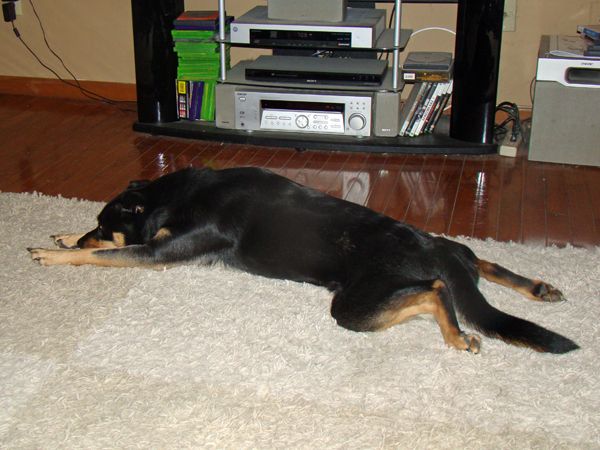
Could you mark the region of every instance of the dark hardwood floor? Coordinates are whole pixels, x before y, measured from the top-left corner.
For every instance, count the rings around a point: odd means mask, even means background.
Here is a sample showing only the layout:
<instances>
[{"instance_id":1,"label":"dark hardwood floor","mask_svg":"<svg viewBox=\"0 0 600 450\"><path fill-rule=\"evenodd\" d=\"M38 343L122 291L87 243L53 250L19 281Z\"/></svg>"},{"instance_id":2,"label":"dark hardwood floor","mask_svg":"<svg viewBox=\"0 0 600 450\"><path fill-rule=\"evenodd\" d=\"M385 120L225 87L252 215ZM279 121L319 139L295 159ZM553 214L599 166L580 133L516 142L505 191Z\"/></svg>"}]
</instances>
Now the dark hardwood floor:
<instances>
[{"instance_id":1,"label":"dark hardwood floor","mask_svg":"<svg viewBox=\"0 0 600 450\"><path fill-rule=\"evenodd\" d=\"M187 166L220 168L236 166L258 166L267 168L299 182L364 205L432 232L542 245L600 246L600 168L530 162L522 151L516 158L492 156L407 155L306 151L301 153L291 149L248 146L150 136L131 131L136 113L90 102L8 95L0 95L0 192L36 192L101 201L106 201L123 189L130 179L153 178Z\"/></svg>"}]
</instances>

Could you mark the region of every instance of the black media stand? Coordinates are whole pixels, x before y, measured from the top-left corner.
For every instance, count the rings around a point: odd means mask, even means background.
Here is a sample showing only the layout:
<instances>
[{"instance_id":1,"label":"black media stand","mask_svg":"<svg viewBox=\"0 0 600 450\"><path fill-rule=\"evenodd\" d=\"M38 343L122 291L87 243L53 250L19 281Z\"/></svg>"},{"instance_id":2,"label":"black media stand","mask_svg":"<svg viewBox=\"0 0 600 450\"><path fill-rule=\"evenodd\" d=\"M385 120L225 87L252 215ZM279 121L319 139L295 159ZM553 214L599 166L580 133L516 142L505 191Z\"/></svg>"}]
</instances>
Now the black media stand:
<instances>
[{"instance_id":1,"label":"black media stand","mask_svg":"<svg viewBox=\"0 0 600 450\"><path fill-rule=\"evenodd\" d=\"M411 0L402 3L458 3L454 72L454 88L450 120L440 124L434 134L410 138L404 137L375 137L359 138L346 136L312 135L283 132L251 132L216 128L212 122L178 121L175 100L175 85L177 62L170 33L173 21L184 9L184 0L131 0L132 10L137 92L138 121L134 123L133 130L159 135L248 144L331 150L396 153L485 154L495 153L497 148L493 141L493 133L501 40L504 0L443 0L433 1Z\"/></svg>"}]
</instances>

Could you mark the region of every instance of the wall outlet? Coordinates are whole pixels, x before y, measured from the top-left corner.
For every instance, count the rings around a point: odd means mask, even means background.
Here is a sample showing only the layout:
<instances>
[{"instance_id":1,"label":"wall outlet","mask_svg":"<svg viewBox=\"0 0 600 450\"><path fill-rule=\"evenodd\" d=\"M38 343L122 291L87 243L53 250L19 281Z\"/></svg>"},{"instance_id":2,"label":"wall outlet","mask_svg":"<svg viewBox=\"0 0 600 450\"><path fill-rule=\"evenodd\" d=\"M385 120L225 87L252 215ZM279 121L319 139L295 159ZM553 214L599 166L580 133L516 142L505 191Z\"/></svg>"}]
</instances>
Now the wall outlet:
<instances>
[{"instance_id":1,"label":"wall outlet","mask_svg":"<svg viewBox=\"0 0 600 450\"><path fill-rule=\"evenodd\" d=\"M22 9L22 0L17 0L14 2L15 6L15 12L17 16L19 16L23 14Z\"/></svg>"},{"instance_id":2,"label":"wall outlet","mask_svg":"<svg viewBox=\"0 0 600 450\"><path fill-rule=\"evenodd\" d=\"M521 136L518 136L515 141L511 141L511 134L510 130L498 143L498 152L501 156L512 157L516 157L517 153L522 140Z\"/></svg>"},{"instance_id":3,"label":"wall outlet","mask_svg":"<svg viewBox=\"0 0 600 450\"><path fill-rule=\"evenodd\" d=\"M503 28L503 32L512 32L516 31L516 20L517 0L505 0L504 5Z\"/></svg>"}]
</instances>

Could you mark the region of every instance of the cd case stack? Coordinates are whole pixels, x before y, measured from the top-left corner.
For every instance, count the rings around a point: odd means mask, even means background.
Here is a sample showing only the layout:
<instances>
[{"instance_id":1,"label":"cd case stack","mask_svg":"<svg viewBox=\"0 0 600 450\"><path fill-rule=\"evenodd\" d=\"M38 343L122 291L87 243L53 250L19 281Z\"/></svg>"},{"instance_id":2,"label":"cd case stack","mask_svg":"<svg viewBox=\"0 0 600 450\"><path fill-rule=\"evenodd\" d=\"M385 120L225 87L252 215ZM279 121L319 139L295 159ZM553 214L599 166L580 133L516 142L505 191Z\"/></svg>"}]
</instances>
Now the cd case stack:
<instances>
[{"instance_id":1,"label":"cd case stack","mask_svg":"<svg viewBox=\"0 0 600 450\"><path fill-rule=\"evenodd\" d=\"M442 83L428 82L416 83L413 88L402 110L400 120L400 130L399 135L412 137L424 134L432 133L441 117L452 93L452 79L451 81Z\"/></svg>"},{"instance_id":2,"label":"cd case stack","mask_svg":"<svg viewBox=\"0 0 600 450\"><path fill-rule=\"evenodd\" d=\"M408 83L415 83L409 97L403 107L401 114L399 135L412 137L433 132L444 111L452 92L452 73L453 61L452 54L447 52L410 52L405 59L403 66L403 80Z\"/></svg>"},{"instance_id":3,"label":"cd case stack","mask_svg":"<svg viewBox=\"0 0 600 450\"><path fill-rule=\"evenodd\" d=\"M585 39L584 48L584 56L589 57L593 57L595 58L600 57L600 25L594 24L596 25L579 25L577 28L577 32L581 34Z\"/></svg>"},{"instance_id":4,"label":"cd case stack","mask_svg":"<svg viewBox=\"0 0 600 450\"><path fill-rule=\"evenodd\" d=\"M178 115L180 119L213 121L215 117L215 86L220 73L220 60L219 45L215 40L215 35L218 29L218 11L185 11L174 21L172 33L175 51L178 57L178 64L176 86ZM230 62L229 47L227 47L226 62L226 69L230 69ZM234 19L228 16L226 20L226 26Z\"/></svg>"}]
</instances>

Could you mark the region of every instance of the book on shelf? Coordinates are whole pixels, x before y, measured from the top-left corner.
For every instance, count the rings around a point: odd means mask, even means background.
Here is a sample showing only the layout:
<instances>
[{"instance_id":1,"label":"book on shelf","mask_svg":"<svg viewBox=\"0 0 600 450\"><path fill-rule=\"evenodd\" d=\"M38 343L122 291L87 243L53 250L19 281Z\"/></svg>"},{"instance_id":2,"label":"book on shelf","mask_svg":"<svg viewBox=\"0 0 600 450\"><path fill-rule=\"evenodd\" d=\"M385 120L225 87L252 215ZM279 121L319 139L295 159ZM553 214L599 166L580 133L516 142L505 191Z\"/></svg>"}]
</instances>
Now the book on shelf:
<instances>
[{"instance_id":1,"label":"book on shelf","mask_svg":"<svg viewBox=\"0 0 600 450\"><path fill-rule=\"evenodd\" d=\"M403 106L400 118L400 129L399 136L413 137L433 132L437 123L442 115L451 95L453 82L451 81L441 83L427 82L416 83Z\"/></svg>"},{"instance_id":2,"label":"book on shelf","mask_svg":"<svg viewBox=\"0 0 600 450\"><path fill-rule=\"evenodd\" d=\"M555 57L564 58L581 58L598 59L597 55L600 42L592 40L583 35L576 36L550 35L549 38L549 48L547 54Z\"/></svg>"},{"instance_id":3,"label":"book on shelf","mask_svg":"<svg viewBox=\"0 0 600 450\"><path fill-rule=\"evenodd\" d=\"M447 82L452 78L453 64L453 57L451 52L420 52L409 52L402 66L402 79L407 83L430 82L434 82L438 83Z\"/></svg>"},{"instance_id":4,"label":"book on shelf","mask_svg":"<svg viewBox=\"0 0 600 450\"><path fill-rule=\"evenodd\" d=\"M418 124L423 116L425 108L432 91L434 84L430 82L426 82L422 93L418 99L417 106L413 115L409 123L408 129L406 135L412 137L416 135L415 132L418 126Z\"/></svg>"},{"instance_id":5,"label":"book on shelf","mask_svg":"<svg viewBox=\"0 0 600 450\"><path fill-rule=\"evenodd\" d=\"M173 22L173 25L176 30L205 30L214 32L219 29L219 11L209 10L207 11L185 11L178 16ZM228 25L233 21L234 17L232 16L225 16L225 24Z\"/></svg>"},{"instance_id":6,"label":"book on shelf","mask_svg":"<svg viewBox=\"0 0 600 450\"><path fill-rule=\"evenodd\" d=\"M194 120L198 120L201 116L202 107L202 103L204 95L204 82L200 81L196 82L191 81L187 82L192 85L191 94L189 98L189 119Z\"/></svg>"},{"instance_id":7,"label":"book on shelf","mask_svg":"<svg viewBox=\"0 0 600 450\"><path fill-rule=\"evenodd\" d=\"M215 41L215 33L219 25L219 16L218 11L185 11L173 22L174 28L171 32L174 44L174 49L178 57L177 78L177 106L180 119L213 121L215 116L215 92L216 82L220 75L220 44ZM225 61L226 69L230 69L230 47L226 45ZM234 18L227 16L226 24L230 23Z\"/></svg>"},{"instance_id":8,"label":"book on shelf","mask_svg":"<svg viewBox=\"0 0 600 450\"><path fill-rule=\"evenodd\" d=\"M198 80L216 80L219 76L219 65L217 64L211 67L191 66L179 66L177 71L177 75L179 79L185 79L197 81ZM230 67L225 67L228 69Z\"/></svg>"},{"instance_id":9,"label":"book on shelf","mask_svg":"<svg viewBox=\"0 0 600 450\"><path fill-rule=\"evenodd\" d=\"M205 43L209 44L214 43L214 38L215 34L214 31L201 30L193 29L173 29L171 33L174 40L178 42L190 42Z\"/></svg>"},{"instance_id":10,"label":"book on shelf","mask_svg":"<svg viewBox=\"0 0 600 450\"><path fill-rule=\"evenodd\" d=\"M399 122L400 124L400 128L399 135L404 136L411 118L413 116L417 103L417 98L421 95L421 91L425 88L425 83L418 83L413 86L408 98L404 104L400 114Z\"/></svg>"},{"instance_id":11,"label":"book on shelf","mask_svg":"<svg viewBox=\"0 0 600 450\"><path fill-rule=\"evenodd\" d=\"M600 24L594 24L590 25L577 25L577 32L593 41L600 41Z\"/></svg>"},{"instance_id":12,"label":"book on shelf","mask_svg":"<svg viewBox=\"0 0 600 450\"><path fill-rule=\"evenodd\" d=\"M430 121L425 127L425 133L432 133L435 127L439 121L449 101L452 90L453 82L451 79L446 85L442 93L436 100L434 106L434 110Z\"/></svg>"},{"instance_id":13,"label":"book on shelf","mask_svg":"<svg viewBox=\"0 0 600 450\"><path fill-rule=\"evenodd\" d=\"M176 80L176 95L178 118L181 119L189 119L189 104L188 100L189 82L186 80Z\"/></svg>"},{"instance_id":14,"label":"book on shelf","mask_svg":"<svg viewBox=\"0 0 600 450\"><path fill-rule=\"evenodd\" d=\"M219 16L219 10L186 10L179 15L174 21L189 21L193 22L204 21L213 21L218 20Z\"/></svg>"},{"instance_id":15,"label":"book on shelf","mask_svg":"<svg viewBox=\"0 0 600 450\"><path fill-rule=\"evenodd\" d=\"M220 53L218 45L210 45L206 44L200 45L196 42L187 42L178 40L174 42L174 48L179 58L197 58L212 59L210 58L218 59ZM227 47L226 54L230 53L229 47Z\"/></svg>"},{"instance_id":16,"label":"book on shelf","mask_svg":"<svg viewBox=\"0 0 600 450\"><path fill-rule=\"evenodd\" d=\"M177 101L178 119L212 121L215 117L215 94L216 80L186 80L178 79L176 81Z\"/></svg>"},{"instance_id":17,"label":"book on shelf","mask_svg":"<svg viewBox=\"0 0 600 450\"><path fill-rule=\"evenodd\" d=\"M431 87L430 92L425 101L423 107L423 112L411 133L411 136L416 136L422 134L424 128L431 118L431 114L433 105L437 99L441 94L440 90L444 87L444 83L432 83Z\"/></svg>"}]
</instances>

